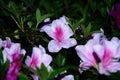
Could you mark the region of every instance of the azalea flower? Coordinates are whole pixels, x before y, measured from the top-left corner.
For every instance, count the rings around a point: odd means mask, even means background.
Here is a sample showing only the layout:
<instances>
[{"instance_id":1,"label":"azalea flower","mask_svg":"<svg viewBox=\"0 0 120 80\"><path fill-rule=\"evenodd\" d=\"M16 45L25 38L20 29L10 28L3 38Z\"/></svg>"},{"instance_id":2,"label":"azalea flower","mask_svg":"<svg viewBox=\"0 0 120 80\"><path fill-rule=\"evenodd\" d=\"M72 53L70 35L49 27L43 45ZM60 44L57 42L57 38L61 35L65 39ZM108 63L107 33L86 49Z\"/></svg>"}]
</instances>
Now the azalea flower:
<instances>
[{"instance_id":1,"label":"azalea flower","mask_svg":"<svg viewBox=\"0 0 120 80\"><path fill-rule=\"evenodd\" d=\"M40 45L38 49L38 47L33 47L32 56L31 57L29 56L28 55L25 61L26 65L32 67L30 68L36 69L37 66L39 69L42 63L47 67L49 68L49 66L50 62L51 64L52 58L50 55L46 54L46 53L43 47Z\"/></svg>"},{"instance_id":2,"label":"azalea flower","mask_svg":"<svg viewBox=\"0 0 120 80\"><path fill-rule=\"evenodd\" d=\"M91 67L96 65L96 63L97 65L96 60L94 56L93 46L94 44L94 40L90 40L85 44L87 45L80 45L76 46L75 50L77 51L77 55L80 57L81 61L80 60L81 64L80 62L80 68L83 68L84 71L85 68L88 69Z\"/></svg>"},{"instance_id":3,"label":"azalea flower","mask_svg":"<svg viewBox=\"0 0 120 80\"><path fill-rule=\"evenodd\" d=\"M72 75L68 75L63 78L60 80L74 80L74 76Z\"/></svg>"},{"instance_id":4,"label":"azalea flower","mask_svg":"<svg viewBox=\"0 0 120 80\"><path fill-rule=\"evenodd\" d=\"M6 80L17 80L18 75L19 77L20 72L19 72L21 68L22 62L21 64L20 58L21 58L20 54L15 53L13 56L14 59L13 60L10 64L10 66L7 73Z\"/></svg>"},{"instance_id":5,"label":"azalea flower","mask_svg":"<svg viewBox=\"0 0 120 80\"><path fill-rule=\"evenodd\" d=\"M38 49L38 47L33 47L32 56L31 57L29 56L28 55L25 61L25 63L28 67L29 66L34 69L36 70L36 66L38 68L40 68L42 63L47 67L48 71L52 70L51 69L50 64L49 66L50 62L51 64L52 58L50 55L46 54L45 50L40 44ZM31 75L34 80L38 80L38 76L33 74Z\"/></svg>"},{"instance_id":6,"label":"azalea flower","mask_svg":"<svg viewBox=\"0 0 120 80\"><path fill-rule=\"evenodd\" d=\"M3 54L3 58L5 63L8 59L11 63L13 60L13 55L15 54L19 54L23 55L21 54L25 55L26 52L23 48L22 50L19 43L15 43L13 44L9 47L5 47L2 52Z\"/></svg>"},{"instance_id":7,"label":"azalea flower","mask_svg":"<svg viewBox=\"0 0 120 80\"><path fill-rule=\"evenodd\" d=\"M48 45L48 48L49 52L58 52L63 48L69 48L77 44L76 40L74 38L70 38L73 34L73 32L69 26L67 21L66 20L64 15L63 17L62 17L59 19L55 20L50 24L46 25L41 28L42 33L43 31L47 33L47 35L49 35L53 40L50 41Z\"/></svg>"},{"instance_id":8,"label":"azalea flower","mask_svg":"<svg viewBox=\"0 0 120 80\"><path fill-rule=\"evenodd\" d=\"M4 48L10 48L13 43L12 41L11 43L11 39L8 37L6 37L6 40L2 41L2 44Z\"/></svg>"},{"instance_id":9,"label":"azalea flower","mask_svg":"<svg viewBox=\"0 0 120 80\"><path fill-rule=\"evenodd\" d=\"M116 72L120 70L120 62L119 62L115 60L114 59L114 54L115 56L114 51L115 53L117 49L116 49L112 46L115 46L110 44L113 42L107 41L106 40L104 45L98 45L94 46L94 49L96 53L101 61L99 64L99 73L101 74L110 75L110 73L112 73Z\"/></svg>"},{"instance_id":10,"label":"azalea flower","mask_svg":"<svg viewBox=\"0 0 120 80\"><path fill-rule=\"evenodd\" d=\"M118 28L120 29L120 3L116 3L115 8L115 9L110 11L110 15L114 18Z\"/></svg>"},{"instance_id":11,"label":"azalea flower","mask_svg":"<svg viewBox=\"0 0 120 80\"><path fill-rule=\"evenodd\" d=\"M79 64L80 70L79 68L80 73L84 71L82 70L86 70L90 68L90 67L94 67L94 68L98 69L97 65L99 61L99 59L97 55L94 50L94 46L99 44L102 45L104 44L105 40L107 40L103 32L99 33L96 33L92 34L92 36L93 38L89 40L88 41L85 45L80 45L76 46L75 51L76 49L77 54L80 58L81 59L80 62L80 66Z\"/></svg>"}]
</instances>

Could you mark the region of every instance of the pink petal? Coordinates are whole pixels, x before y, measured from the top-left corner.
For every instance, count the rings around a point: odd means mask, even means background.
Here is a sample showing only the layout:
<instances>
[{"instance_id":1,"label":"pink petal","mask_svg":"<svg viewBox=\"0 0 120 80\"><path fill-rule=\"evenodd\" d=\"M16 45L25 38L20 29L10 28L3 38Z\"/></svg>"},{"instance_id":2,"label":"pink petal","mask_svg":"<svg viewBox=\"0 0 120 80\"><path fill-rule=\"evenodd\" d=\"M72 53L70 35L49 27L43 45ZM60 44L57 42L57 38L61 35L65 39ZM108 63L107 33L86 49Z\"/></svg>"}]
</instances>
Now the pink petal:
<instances>
[{"instance_id":1,"label":"pink petal","mask_svg":"<svg viewBox=\"0 0 120 80\"><path fill-rule=\"evenodd\" d=\"M40 49L36 47L33 47L32 57L30 58L32 58L31 65L33 66L37 66L39 68L41 64L41 60L42 56L41 54L42 54Z\"/></svg>"},{"instance_id":2,"label":"pink petal","mask_svg":"<svg viewBox=\"0 0 120 80\"><path fill-rule=\"evenodd\" d=\"M43 26L40 30L40 32L44 32L52 38L54 39L54 34L51 28L51 25L47 25Z\"/></svg>"},{"instance_id":3,"label":"pink petal","mask_svg":"<svg viewBox=\"0 0 120 80\"><path fill-rule=\"evenodd\" d=\"M33 79L34 80L38 80L38 76L36 75L31 75Z\"/></svg>"},{"instance_id":4,"label":"pink petal","mask_svg":"<svg viewBox=\"0 0 120 80\"><path fill-rule=\"evenodd\" d=\"M78 46L74 49L76 50L78 55L82 60L84 62L90 63L88 64L91 66L92 66L96 64L96 61L93 55L93 50L91 45L94 45L91 43L89 43L93 41L89 41L85 46L81 45Z\"/></svg>"},{"instance_id":5,"label":"pink petal","mask_svg":"<svg viewBox=\"0 0 120 80\"><path fill-rule=\"evenodd\" d=\"M48 45L48 48L49 52L59 52L62 48L55 40L51 40Z\"/></svg>"},{"instance_id":6,"label":"pink petal","mask_svg":"<svg viewBox=\"0 0 120 80\"><path fill-rule=\"evenodd\" d=\"M107 68L108 71L111 72L116 73L114 72L120 71L120 62L116 62L115 61L111 62L111 63Z\"/></svg>"},{"instance_id":7,"label":"pink petal","mask_svg":"<svg viewBox=\"0 0 120 80\"><path fill-rule=\"evenodd\" d=\"M106 69L108 65L109 66L112 60L112 55L111 50L107 47L105 46L104 50L104 54L101 61L102 61L102 64Z\"/></svg>"},{"instance_id":8,"label":"pink petal","mask_svg":"<svg viewBox=\"0 0 120 80\"><path fill-rule=\"evenodd\" d=\"M74 76L72 75L68 75L63 78L60 80L74 80Z\"/></svg>"},{"instance_id":9,"label":"pink petal","mask_svg":"<svg viewBox=\"0 0 120 80\"><path fill-rule=\"evenodd\" d=\"M99 73L101 74L110 75L110 73L103 67L102 63L99 63Z\"/></svg>"},{"instance_id":10,"label":"pink petal","mask_svg":"<svg viewBox=\"0 0 120 80\"><path fill-rule=\"evenodd\" d=\"M28 67L29 65L30 67L31 59L28 55L25 61L25 63Z\"/></svg>"},{"instance_id":11,"label":"pink petal","mask_svg":"<svg viewBox=\"0 0 120 80\"><path fill-rule=\"evenodd\" d=\"M64 48L68 48L67 49L76 45L77 43L77 41L73 38L69 38L68 40L67 38L61 46Z\"/></svg>"},{"instance_id":12,"label":"pink petal","mask_svg":"<svg viewBox=\"0 0 120 80\"><path fill-rule=\"evenodd\" d=\"M100 59L102 60L102 58L104 54L104 47L101 45L96 45L93 47L95 52Z\"/></svg>"},{"instance_id":13,"label":"pink petal","mask_svg":"<svg viewBox=\"0 0 120 80\"><path fill-rule=\"evenodd\" d=\"M39 48L41 52L41 54L46 54L46 52L44 48L40 45L39 44Z\"/></svg>"},{"instance_id":14,"label":"pink petal","mask_svg":"<svg viewBox=\"0 0 120 80\"><path fill-rule=\"evenodd\" d=\"M57 26L56 24L57 27L55 29L55 33L54 31L55 36L55 40L59 42L63 42L62 41L64 38L64 33L62 29L59 25Z\"/></svg>"},{"instance_id":15,"label":"pink petal","mask_svg":"<svg viewBox=\"0 0 120 80\"><path fill-rule=\"evenodd\" d=\"M60 16L60 19L64 24L68 25L68 22L66 20L66 16L62 16L61 18Z\"/></svg>"},{"instance_id":16,"label":"pink petal","mask_svg":"<svg viewBox=\"0 0 120 80\"><path fill-rule=\"evenodd\" d=\"M54 20L51 25L52 27L53 33L55 31L56 27L59 27L57 26L62 27L60 28L64 31L64 35L63 33L65 39L68 38L73 35L73 32L69 26L69 25L64 24L61 20L57 19L59 20Z\"/></svg>"},{"instance_id":17,"label":"pink petal","mask_svg":"<svg viewBox=\"0 0 120 80\"><path fill-rule=\"evenodd\" d=\"M51 64L52 58L51 56L47 54L43 54L42 58L42 62L46 67L49 66L50 62Z\"/></svg>"}]
</instances>

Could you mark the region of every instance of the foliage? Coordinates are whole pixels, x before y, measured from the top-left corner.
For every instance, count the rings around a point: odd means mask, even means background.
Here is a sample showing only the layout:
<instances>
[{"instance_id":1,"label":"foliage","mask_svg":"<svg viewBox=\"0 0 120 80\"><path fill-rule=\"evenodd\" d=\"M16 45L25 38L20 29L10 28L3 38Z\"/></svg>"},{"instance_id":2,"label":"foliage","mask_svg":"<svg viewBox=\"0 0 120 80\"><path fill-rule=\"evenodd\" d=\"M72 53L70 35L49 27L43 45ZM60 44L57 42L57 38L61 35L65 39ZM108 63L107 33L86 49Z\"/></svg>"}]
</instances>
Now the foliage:
<instances>
[{"instance_id":1,"label":"foliage","mask_svg":"<svg viewBox=\"0 0 120 80\"><path fill-rule=\"evenodd\" d=\"M24 66L24 62L25 58L24 57L22 61L23 63L21 71L20 70L19 80L28 80L32 79L29 73L34 73L40 76L40 80L57 80L56 76L58 75L58 80L60 76L61 77L60 73L66 71L68 72L64 75L69 74L75 75L74 76L75 80L107 80L105 79L112 80L119 80L119 78L120 72L115 73L108 77L109 76L104 76L99 74L93 69L91 69L91 71L87 70L81 74L80 73L78 69L79 63L79 58L76 53L76 52L73 47L72 47L68 49L63 49L59 52L56 54L49 52L47 47L48 43L51 39L49 36L44 33L40 33L40 28L45 25L62 16L67 16L67 20L74 33L73 37L76 39L78 44L84 44L91 38L91 34L97 32L99 32L101 27L103 29L105 34L108 38L109 39L114 36L118 37L119 39L120 35L120 30L117 28L113 18L109 15L110 10L114 9L114 4L118 1L116 0L83 0L77 0L79 1L71 0L21 0L7 0L9 1L0 0L0 12L1 10L0 17L0 38L3 39L7 36L9 36L13 42L17 42L21 43L22 48L26 49L27 53L25 56L30 55L32 47L37 46L40 44L43 45L48 54L50 54L53 58L51 65L53 67L53 71L49 73L46 67L42 63L41 69L37 69L38 72L32 69L29 70L28 67ZM6 72L9 66L9 60L5 63L3 63L2 52L2 50L0 50L0 73L1 71L0 76L2 75L2 79L6 78L5 77ZM45 18L50 18L50 20L48 23L44 22Z\"/></svg>"}]
</instances>

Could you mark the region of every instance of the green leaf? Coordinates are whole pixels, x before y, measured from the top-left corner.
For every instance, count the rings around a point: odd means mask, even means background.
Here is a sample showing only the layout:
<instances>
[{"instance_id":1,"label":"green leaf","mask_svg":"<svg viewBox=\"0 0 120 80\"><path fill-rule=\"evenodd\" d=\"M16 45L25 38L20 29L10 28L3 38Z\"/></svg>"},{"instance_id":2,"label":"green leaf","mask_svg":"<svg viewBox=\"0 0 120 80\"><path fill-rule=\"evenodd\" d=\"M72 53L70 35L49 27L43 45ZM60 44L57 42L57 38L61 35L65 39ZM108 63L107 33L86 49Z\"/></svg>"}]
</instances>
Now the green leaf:
<instances>
[{"instance_id":1,"label":"green leaf","mask_svg":"<svg viewBox=\"0 0 120 80\"><path fill-rule=\"evenodd\" d=\"M90 22L86 28L82 27L84 34L85 38L86 37L90 34L91 28L92 27Z\"/></svg>"},{"instance_id":2,"label":"green leaf","mask_svg":"<svg viewBox=\"0 0 120 80\"><path fill-rule=\"evenodd\" d=\"M36 70L39 71L38 74L39 72L39 76L40 80L47 80L49 75L49 73L45 65L43 64L41 65L41 69Z\"/></svg>"},{"instance_id":3,"label":"green leaf","mask_svg":"<svg viewBox=\"0 0 120 80\"><path fill-rule=\"evenodd\" d=\"M36 16L37 24L41 19L41 13L39 9L40 8L37 8L36 12Z\"/></svg>"},{"instance_id":4,"label":"green leaf","mask_svg":"<svg viewBox=\"0 0 120 80\"><path fill-rule=\"evenodd\" d=\"M13 14L17 16L19 16L18 12L17 11L17 4L16 6L15 2L11 1L9 1L8 6L12 11Z\"/></svg>"},{"instance_id":5,"label":"green leaf","mask_svg":"<svg viewBox=\"0 0 120 80\"><path fill-rule=\"evenodd\" d=\"M20 80L28 80L27 74L26 76L24 73L20 73L19 77L17 78Z\"/></svg>"},{"instance_id":6,"label":"green leaf","mask_svg":"<svg viewBox=\"0 0 120 80\"><path fill-rule=\"evenodd\" d=\"M81 18L80 20L73 24L73 29L74 31L80 26L83 21L84 23L85 18Z\"/></svg>"},{"instance_id":7,"label":"green leaf","mask_svg":"<svg viewBox=\"0 0 120 80\"><path fill-rule=\"evenodd\" d=\"M37 22L36 29L40 23L47 18L53 15L51 14L47 14L42 16L39 18L39 22L38 20Z\"/></svg>"},{"instance_id":8,"label":"green leaf","mask_svg":"<svg viewBox=\"0 0 120 80\"><path fill-rule=\"evenodd\" d=\"M88 3L93 11L95 11L97 7L96 6L96 2L92 0L88 0Z\"/></svg>"},{"instance_id":9,"label":"green leaf","mask_svg":"<svg viewBox=\"0 0 120 80\"><path fill-rule=\"evenodd\" d=\"M32 27L33 23L32 22L28 22L27 24L29 27L30 29Z\"/></svg>"},{"instance_id":10,"label":"green leaf","mask_svg":"<svg viewBox=\"0 0 120 80\"><path fill-rule=\"evenodd\" d=\"M3 60L2 49L0 49L0 63L4 61Z\"/></svg>"},{"instance_id":11,"label":"green leaf","mask_svg":"<svg viewBox=\"0 0 120 80\"><path fill-rule=\"evenodd\" d=\"M62 68L56 69L51 72L49 76L49 80L50 80L59 74L69 69L79 70L78 69L78 67L71 65L63 67Z\"/></svg>"},{"instance_id":12,"label":"green leaf","mask_svg":"<svg viewBox=\"0 0 120 80\"><path fill-rule=\"evenodd\" d=\"M55 63L57 63L58 67L64 66L65 62L66 59L64 58L66 57L60 54L58 54L55 60Z\"/></svg>"}]
</instances>

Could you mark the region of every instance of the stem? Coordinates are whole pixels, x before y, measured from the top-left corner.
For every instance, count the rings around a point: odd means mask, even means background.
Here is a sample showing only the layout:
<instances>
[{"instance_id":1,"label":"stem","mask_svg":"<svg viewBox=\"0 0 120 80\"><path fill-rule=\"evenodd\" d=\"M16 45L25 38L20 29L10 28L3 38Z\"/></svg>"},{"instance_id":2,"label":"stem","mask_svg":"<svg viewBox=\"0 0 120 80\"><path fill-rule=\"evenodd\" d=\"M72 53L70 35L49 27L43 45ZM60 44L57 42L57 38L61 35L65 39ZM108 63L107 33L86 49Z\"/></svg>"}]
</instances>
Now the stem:
<instances>
[{"instance_id":1,"label":"stem","mask_svg":"<svg viewBox=\"0 0 120 80\"><path fill-rule=\"evenodd\" d=\"M22 20L20 21L19 22L18 24L18 21L15 19L13 15L10 15L17 25L24 33L24 31L23 27L24 29L23 24ZM19 23L20 23L22 24L20 25Z\"/></svg>"}]
</instances>

